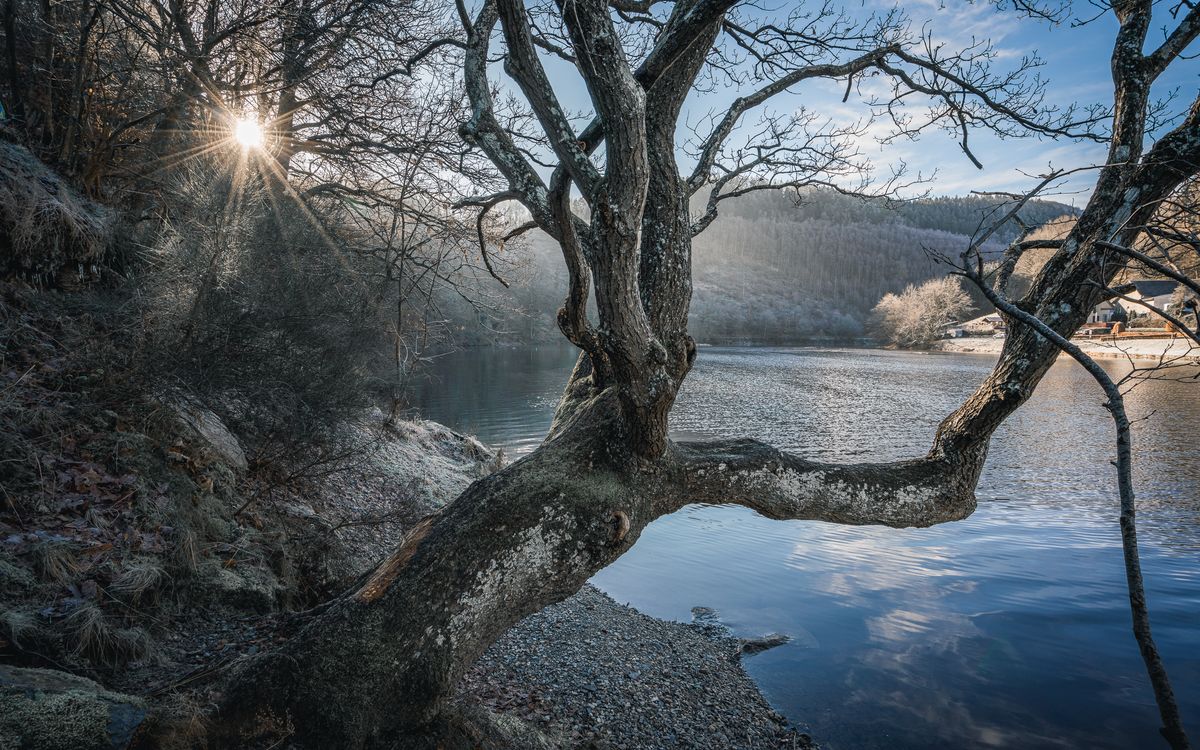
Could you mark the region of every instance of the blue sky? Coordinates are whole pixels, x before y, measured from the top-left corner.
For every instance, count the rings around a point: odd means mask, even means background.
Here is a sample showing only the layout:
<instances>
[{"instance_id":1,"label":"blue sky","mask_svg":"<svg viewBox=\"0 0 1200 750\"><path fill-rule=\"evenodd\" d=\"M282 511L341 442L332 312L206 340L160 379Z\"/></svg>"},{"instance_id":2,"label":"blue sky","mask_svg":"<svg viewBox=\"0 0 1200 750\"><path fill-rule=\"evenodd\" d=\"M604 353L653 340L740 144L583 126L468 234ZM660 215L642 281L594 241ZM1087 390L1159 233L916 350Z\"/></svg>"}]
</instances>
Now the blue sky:
<instances>
[{"instance_id":1,"label":"blue sky","mask_svg":"<svg viewBox=\"0 0 1200 750\"><path fill-rule=\"evenodd\" d=\"M937 37L951 44L966 45L973 39L990 39L1001 54L997 67L1017 66L1024 56L1035 53L1046 62L1040 73L1048 81L1047 101L1055 104L1111 102L1112 89L1108 60L1117 23L1110 13L1082 26L1070 22L1082 15L1090 18L1099 12L1091 2L1078 2L1067 21L1055 26L998 10L987 0L906 0L902 6L916 27L927 25ZM1094 142L1028 138L1001 140L981 131L971 134L972 149L985 167L981 170L971 164L952 137L941 131L932 131L916 141L904 141L881 148L874 140L860 140L864 153L886 174L887 166L902 158L913 171L938 175L926 188L934 195L964 194L972 190L1022 190L1036 182L1021 172L1036 174L1055 168L1073 168L1101 163L1105 149ZM845 123L864 115L866 108L841 103L845 83L812 81L765 105L782 114L803 107ZM1179 96L1175 109L1181 111L1196 97L1200 76L1200 60L1179 60L1159 81L1154 92L1161 96L1176 88ZM562 103L570 110L591 110L581 80L561 62L546 61L559 88ZM740 92L731 90L691 94L682 120L696 122L711 110L718 110ZM1083 172L1057 191L1056 199L1079 205L1086 200L1095 173ZM1147 46L1158 46L1170 21L1168 2L1157 2L1155 21ZM894 3L881 0L850 1L847 8L864 14L893 7ZM785 15L791 4L781 1L771 8ZM1188 51L1196 54L1200 44Z\"/></svg>"},{"instance_id":2,"label":"blue sky","mask_svg":"<svg viewBox=\"0 0 1200 750\"><path fill-rule=\"evenodd\" d=\"M973 35L989 38L1005 55L997 65L1016 64L1024 54L1035 53L1046 62L1040 72L1047 82L1047 102L1056 104L1112 102L1113 85L1108 61L1118 24L1110 11L1082 26L1071 22L1080 17L1092 18L1100 11L1090 3L1076 2L1069 20L1056 26L997 10L986 2L967 3L961 0L910 0L903 5L914 20L927 19L931 27L949 39L968 40ZM1021 172L1036 173L1047 171L1048 167L1071 168L1103 163L1105 151L1104 145L1082 141L1039 139L1033 138L1000 140L982 132L972 135L973 148L985 168L980 170L969 162L945 133L935 133L908 147L903 155L915 165L937 169L939 179L931 187L935 194L958 194L974 189L1023 189L1033 182ZM1200 62L1180 59L1156 85L1154 94L1161 96L1178 89L1175 111L1183 111L1196 96L1200 77ZM1085 201L1095 176L1086 171L1065 184L1059 199L1069 203ZM1171 23L1166 2L1155 3L1155 21L1146 46L1153 50L1164 37L1164 27Z\"/></svg>"}]
</instances>

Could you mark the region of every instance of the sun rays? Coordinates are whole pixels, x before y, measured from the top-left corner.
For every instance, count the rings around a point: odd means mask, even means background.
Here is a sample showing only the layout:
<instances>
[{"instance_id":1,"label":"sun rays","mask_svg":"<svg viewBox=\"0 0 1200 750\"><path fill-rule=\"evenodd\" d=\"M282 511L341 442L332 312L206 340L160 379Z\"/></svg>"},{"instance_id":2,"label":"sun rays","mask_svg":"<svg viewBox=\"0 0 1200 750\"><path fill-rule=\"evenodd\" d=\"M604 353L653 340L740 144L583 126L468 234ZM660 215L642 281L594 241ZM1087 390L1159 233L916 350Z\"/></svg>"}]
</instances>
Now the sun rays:
<instances>
[{"instance_id":1,"label":"sun rays","mask_svg":"<svg viewBox=\"0 0 1200 750\"><path fill-rule=\"evenodd\" d=\"M233 138L245 150L262 148L264 144L264 131L258 121L253 118L243 118L236 121L233 130Z\"/></svg>"}]
</instances>

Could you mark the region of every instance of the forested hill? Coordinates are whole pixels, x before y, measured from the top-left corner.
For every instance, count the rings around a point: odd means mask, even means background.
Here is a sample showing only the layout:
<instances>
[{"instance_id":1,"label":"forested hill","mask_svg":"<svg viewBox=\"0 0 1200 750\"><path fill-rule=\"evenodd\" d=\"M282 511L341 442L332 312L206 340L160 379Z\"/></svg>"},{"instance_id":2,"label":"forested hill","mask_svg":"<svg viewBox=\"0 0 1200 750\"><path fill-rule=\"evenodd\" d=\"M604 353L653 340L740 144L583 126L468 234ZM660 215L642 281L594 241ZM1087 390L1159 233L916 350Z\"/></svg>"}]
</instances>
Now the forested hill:
<instances>
[{"instance_id":1,"label":"forested hill","mask_svg":"<svg viewBox=\"0 0 1200 750\"><path fill-rule=\"evenodd\" d=\"M946 272L930 259L927 249L958 255L978 227L992 218L997 201L975 196L919 200L894 207L825 191L809 193L799 205L787 195L765 191L722 203L720 216L694 243L694 279L691 330L699 341L785 343L827 338L844 339L862 335L869 311L883 295ZM567 284L559 249L547 236L538 235L521 244L524 267L516 276L500 307L501 340L518 343L552 340L559 336L553 320ZM1062 203L1032 202L1023 213L1024 220L1036 225L1075 211ZM495 333L481 330L474 314L464 313L460 328L467 344L495 340ZM994 236L997 249L1017 234L1017 226L1006 226Z\"/></svg>"}]
</instances>

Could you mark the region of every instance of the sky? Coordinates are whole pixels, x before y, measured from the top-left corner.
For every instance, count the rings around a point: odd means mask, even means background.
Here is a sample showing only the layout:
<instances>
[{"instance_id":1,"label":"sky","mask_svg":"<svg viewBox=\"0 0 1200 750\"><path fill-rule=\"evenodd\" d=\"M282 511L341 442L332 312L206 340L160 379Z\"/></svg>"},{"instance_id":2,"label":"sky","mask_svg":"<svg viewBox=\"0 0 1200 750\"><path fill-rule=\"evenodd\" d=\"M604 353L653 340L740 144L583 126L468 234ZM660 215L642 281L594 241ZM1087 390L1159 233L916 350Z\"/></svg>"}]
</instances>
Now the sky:
<instances>
[{"instance_id":1,"label":"sky","mask_svg":"<svg viewBox=\"0 0 1200 750\"><path fill-rule=\"evenodd\" d=\"M1065 22L1055 25L997 10L991 2L959 0L905 0L902 6L916 27L928 26L938 38L952 45L967 46L974 40L989 39L1001 54L995 65L1004 70L1020 64L1023 57L1034 54L1045 60L1039 74L1047 81L1047 102L1061 105L1111 103L1113 85L1108 62L1117 25L1111 13L1102 13L1090 2L1076 2ZM872 138L860 139L859 145L883 175L899 160L933 180L922 187L933 195L962 195L974 190L1022 191L1037 183L1033 176L1053 168L1068 169L1101 164L1105 153L1103 145L1094 142L1030 138L1001 140L981 130L971 134L972 150L984 166L978 170L962 152L953 136L936 129L914 141L905 141L882 147ZM783 115L802 107L841 122L852 122L867 112L864 106L841 102L845 82L810 81L765 105ZM1196 96L1200 81L1200 60L1180 59L1155 85L1156 96L1178 91L1175 111L1183 111ZM546 64L567 110L591 111L586 92L576 73L560 61L547 59ZM718 112L742 91L728 89L691 94L681 120L694 123L713 110ZM1068 204L1083 205L1096 175L1089 170L1071 178L1054 191L1054 198ZM1155 21L1147 42L1148 50L1158 46L1171 19L1168 12L1176 0L1155 2ZM865 14L894 7L894 0L847 0L848 11ZM785 15L795 1L778 0L769 9ZM1085 25L1075 21L1100 14ZM688 159L681 154L682 168L689 169ZM1190 53L1200 53L1200 44L1193 44Z\"/></svg>"}]
</instances>

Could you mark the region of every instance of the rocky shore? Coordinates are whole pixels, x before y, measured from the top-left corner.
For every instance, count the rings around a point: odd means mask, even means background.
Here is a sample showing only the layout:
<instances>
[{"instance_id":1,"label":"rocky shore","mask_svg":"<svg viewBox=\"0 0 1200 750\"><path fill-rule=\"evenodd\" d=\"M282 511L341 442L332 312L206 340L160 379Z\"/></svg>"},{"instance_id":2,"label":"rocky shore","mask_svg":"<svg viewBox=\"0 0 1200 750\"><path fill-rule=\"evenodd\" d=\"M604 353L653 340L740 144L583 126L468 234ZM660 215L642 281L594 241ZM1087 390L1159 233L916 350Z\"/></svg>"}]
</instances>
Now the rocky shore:
<instances>
[{"instance_id":1,"label":"rocky shore","mask_svg":"<svg viewBox=\"0 0 1200 750\"><path fill-rule=\"evenodd\" d=\"M114 391L93 356L68 357L80 341L103 337L81 317L47 303L45 298L11 288L0 296L0 330L13 345L0 376L0 440L6 459L0 501L0 749L121 748L164 726L178 748L204 746L207 689L239 657L271 649L304 622L304 611L336 595L388 554L415 523L452 501L469 483L496 470L499 457L477 441L431 422L391 420L375 410L345 425L336 443L356 447L354 461L304 480L269 485L262 471L250 468L242 442L209 406L180 393ZM741 667L740 653L754 651L709 620L690 625L654 620L587 588L575 596L526 620L496 644L461 685L458 701L467 713L487 711L545 746L559 748L804 748L808 741L774 712Z\"/></svg>"},{"instance_id":2,"label":"rocky shore","mask_svg":"<svg viewBox=\"0 0 1200 750\"><path fill-rule=\"evenodd\" d=\"M589 585L572 597L526 619L493 646L461 684L461 694L468 700L478 700L495 712L516 716L539 726L555 746L623 750L650 748L688 748L720 750L812 747L810 739L772 709L740 664L742 656L782 642L782 637L749 643L735 638L708 613L689 625L659 620L622 605Z\"/></svg>"}]
</instances>

